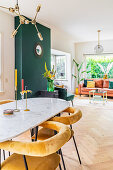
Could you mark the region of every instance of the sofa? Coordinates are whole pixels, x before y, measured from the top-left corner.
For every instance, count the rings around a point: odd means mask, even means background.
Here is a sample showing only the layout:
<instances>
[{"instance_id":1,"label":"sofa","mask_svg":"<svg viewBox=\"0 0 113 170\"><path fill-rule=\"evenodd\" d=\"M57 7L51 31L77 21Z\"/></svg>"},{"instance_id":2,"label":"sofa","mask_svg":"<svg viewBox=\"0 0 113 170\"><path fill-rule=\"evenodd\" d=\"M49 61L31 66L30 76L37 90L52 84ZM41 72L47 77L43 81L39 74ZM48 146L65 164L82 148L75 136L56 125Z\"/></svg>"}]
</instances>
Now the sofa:
<instances>
[{"instance_id":1,"label":"sofa","mask_svg":"<svg viewBox=\"0 0 113 170\"><path fill-rule=\"evenodd\" d=\"M88 88L84 86L84 83L80 84L79 85L78 89L79 95L89 95L89 91L99 89L100 90L107 91L107 96L112 97L113 97L113 89L109 89L109 81L113 81L113 79L87 79L87 82L89 80L90 81L94 81L95 83L95 88ZM95 92L95 95L104 95L102 93L98 93L96 94Z\"/></svg>"}]
</instances>

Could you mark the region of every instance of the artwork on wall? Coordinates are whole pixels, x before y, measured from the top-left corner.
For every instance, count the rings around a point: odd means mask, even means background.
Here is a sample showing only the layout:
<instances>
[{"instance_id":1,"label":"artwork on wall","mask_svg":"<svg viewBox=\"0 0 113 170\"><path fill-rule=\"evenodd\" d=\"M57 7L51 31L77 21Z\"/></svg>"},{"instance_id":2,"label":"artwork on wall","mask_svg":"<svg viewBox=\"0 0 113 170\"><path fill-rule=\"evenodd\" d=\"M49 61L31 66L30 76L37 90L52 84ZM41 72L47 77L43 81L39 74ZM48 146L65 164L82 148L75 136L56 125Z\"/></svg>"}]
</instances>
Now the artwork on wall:
<instances>
[{"instance_id":1,"label":"artwork on wall","mask_svg":"<svg viewBox=\"0 0 113 170\"><path fill-rule=\"evenodd\" d=\"M39 43L38 42L35 46L35 54L40 57L41 57L43 53L43 49L41 44Z\"/></svg>"}]
</instances>

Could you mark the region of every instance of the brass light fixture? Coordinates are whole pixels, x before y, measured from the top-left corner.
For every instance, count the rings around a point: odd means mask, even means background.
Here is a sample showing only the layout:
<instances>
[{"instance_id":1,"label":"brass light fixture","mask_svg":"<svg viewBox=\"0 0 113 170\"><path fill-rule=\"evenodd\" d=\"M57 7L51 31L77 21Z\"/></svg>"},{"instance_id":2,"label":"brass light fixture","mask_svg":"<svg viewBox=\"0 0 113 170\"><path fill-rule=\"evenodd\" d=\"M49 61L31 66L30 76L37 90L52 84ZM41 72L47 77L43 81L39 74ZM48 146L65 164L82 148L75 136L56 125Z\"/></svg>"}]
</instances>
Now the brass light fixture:
<instances>
[{"instance_id":1,"label":"brass light fixture","mask_svg":"<svg viewBox=\"0 0 113 170\"><path fill-rule=\"evenodd\" d=\"M100 34L101 30L96 31L98 32L98 44L94 49L94 50L96 54L101 54L104 50L103 46L101 45L100 44Z\"/></svg>"},{"instance_id":2,"label":"brass light fixture","mask_svg":"<svg viewBox=\"0 0 113 170\"><path fill-rule=\"evenodd\" d=\"M19 16L20 22L20 24L18 26L13 32L11 36L13 38L14 38L18 31L19 27L23 24L29 24L30 23L34 25L36 29L37 33L37 35L42 42L43 38L37 27L36 23L36 19L39 11L40 11L41 7L41 5L38 5L36 10L36 14L34 18L35 19L29 20L27 18L20 14L19 5L18 4L18 0L17 1L17 2L14 8L10 7L9 8L2 6L0 6L0 8L3 8L9 10L9 12L13 13L17 16Z\"/></svg>"}]
</instances>

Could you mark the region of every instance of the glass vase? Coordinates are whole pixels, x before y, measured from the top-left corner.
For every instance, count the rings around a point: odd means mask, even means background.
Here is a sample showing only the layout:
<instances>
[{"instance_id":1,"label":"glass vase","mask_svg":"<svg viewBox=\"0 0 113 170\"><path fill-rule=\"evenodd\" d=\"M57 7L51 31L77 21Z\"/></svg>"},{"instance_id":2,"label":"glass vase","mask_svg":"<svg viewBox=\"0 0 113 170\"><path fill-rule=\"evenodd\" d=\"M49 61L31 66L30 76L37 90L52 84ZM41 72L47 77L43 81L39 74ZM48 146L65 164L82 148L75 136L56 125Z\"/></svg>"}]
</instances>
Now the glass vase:
<instances>
[{"instance_id":1,"label":"glass vase","mask_svg":"<svg viewBox=\"0 0 113 170\"><path fill-rule=\"evenodd\" d=\"M52 92L54 91L54 80L47 80L47 91Z\"/></svg>"}]
</instances>

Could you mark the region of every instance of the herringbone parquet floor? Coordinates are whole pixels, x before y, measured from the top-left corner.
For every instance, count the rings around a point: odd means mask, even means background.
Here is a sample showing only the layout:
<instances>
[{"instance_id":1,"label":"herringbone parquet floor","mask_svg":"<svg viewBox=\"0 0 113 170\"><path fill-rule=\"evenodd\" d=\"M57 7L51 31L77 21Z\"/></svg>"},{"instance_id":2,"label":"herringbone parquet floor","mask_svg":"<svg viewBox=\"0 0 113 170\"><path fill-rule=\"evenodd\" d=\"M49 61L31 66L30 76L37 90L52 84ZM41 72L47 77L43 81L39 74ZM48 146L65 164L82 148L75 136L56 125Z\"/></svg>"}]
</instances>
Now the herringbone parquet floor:
<instances>
[{"instance_id":1,"label":"herringbone parquet floor","mask_svg":"<svg viewBox=\"0 0 113 170\"><path fill-rule=\"evenodd\" d=\"M73 127L78 148L81 157L82 163L82 165L79 165L75 149L73 143L72 139L63 147L63 151L64 157L66 164L67 170L113 170L113 110L105 110L104 107L99 109L100 108L95 108L95 106L91 107L83 107L85 106L79 108L82 110L83 115L82 119L77 123L73 125Z\"/></svg>"}]
</instances>

